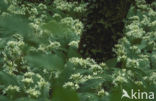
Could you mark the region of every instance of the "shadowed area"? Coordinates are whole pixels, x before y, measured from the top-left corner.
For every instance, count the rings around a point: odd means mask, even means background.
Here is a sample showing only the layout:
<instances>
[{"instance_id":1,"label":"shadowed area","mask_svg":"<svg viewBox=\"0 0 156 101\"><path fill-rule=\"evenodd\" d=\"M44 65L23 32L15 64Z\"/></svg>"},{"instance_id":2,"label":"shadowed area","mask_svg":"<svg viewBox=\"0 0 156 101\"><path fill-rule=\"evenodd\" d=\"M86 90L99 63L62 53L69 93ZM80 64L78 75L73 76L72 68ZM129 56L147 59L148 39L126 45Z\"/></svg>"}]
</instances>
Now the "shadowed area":
<instances>
[{"instance_id":1,"label":"shadowed area","mask_svg":"<svg viewBox=\"0 0 156 101\"><path fill-rule=\"evenodd\" d=\"M113 53L112 49L117 42L120 37L121 39L122 35L124 26L124 22L123 21L126 17L128 11L130 7L131 2L128 0L98 0L94 1L90 1L88 6L87 17L85 21L84 20L85 25L84 32L82 36L81 35L81 40L79 46L79 50L81 54L84 58L89 57L94 58L97 62L101 62L111 58L114 57L114 53Z\"/></svg>"}]
</instances>

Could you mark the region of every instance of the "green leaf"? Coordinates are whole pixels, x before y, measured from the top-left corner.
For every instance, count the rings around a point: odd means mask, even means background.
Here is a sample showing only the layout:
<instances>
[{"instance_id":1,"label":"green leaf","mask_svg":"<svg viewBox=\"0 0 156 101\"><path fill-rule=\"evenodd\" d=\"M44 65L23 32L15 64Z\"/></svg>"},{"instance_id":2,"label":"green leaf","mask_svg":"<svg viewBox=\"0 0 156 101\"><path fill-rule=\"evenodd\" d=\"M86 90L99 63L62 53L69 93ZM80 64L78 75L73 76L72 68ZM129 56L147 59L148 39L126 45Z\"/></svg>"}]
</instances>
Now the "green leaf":
<instances>
[{"instance_id":1,"label":"green leaf","mask_svg":"<svg viewBox=\"0 0 156 101\"><path fill-rule=\"evenodd\" d=\"M11 101L5 96L0 96L0 101Z\"/></svg>"},{"instance_id":2,"label":"green leaf","mask_svg":"<svg viewBox=\"0 0 156 101\"><path fill-rule=\"evenodd\" d=\"M67 54L68 54L68 58L77 57L81 57L80 54L79 54L77 49L75 48L70 47Z\"/></svg>"},{"instance_id":3,"label":"green leaf","mask_svg":"<svg viewBox=\"0 0 156 101\"><path fill-rule=\"evenodd\" d=\"M2 84L6 86L13 84L11 85L17 85L18 84L15 77L8 74L2 71L0 71L0 80L1 84Z\"/></svg>"},{"instance_id":4,"label":"green leaf","mask_svg":"<svg viewBox=\"0 0 156 101\"><path fill-rule=\"evenodd\" d=\"M52 32L53 35L58 36L67 34L68 30L70 32L69 26L68 28L66 25L60 23L60 22L53 20L52 19L49 23L45 24L41 27L43 27L43 29L50 30L48 31Z\"/></svg>"},{"instance_id":5,"label":"green leaf","mask_svg":"<svg viewBox=\"0 0 156 101\"><path fill-rule=\"evenodd\" d=\"M34 99L24 97L23 98L19 98L14 101L39 101Z\"/></svg>"},{"instance_id":6,"label":"green leaf","mask_svg":"<svg viewBox=\"0 0 156 101\"><path fill-rule=\"evenodd\" d=\"M78 97L75 91L69 89L65 89L61 87L57 87L54 89L53 98L52 96L52 101L79 101Z\"/></svg>"},{"instance_id":7,"label":"green leaf","mask_svg":"<svg viewBox=\"0 0 156 101\"><path fill-rule=\"evenodd\" d=\"M131 70L134 74L137 74L137 77L141 77L141 79L144 75L145 77L147 73L143 70L139 68L127 68L127 70Z\"/></svg>"},{"instance_id":8,"label":"green leaf","mask_svg":"<svg viewBox=\"0 0 156 101\"><path fill-rule=\"evenodd\" d=\"M66 45L73 40L78 38L72 29L71 29L66 25L54 20L52 20L48 23L43 25L42 28L45 30L47 30L51 32L53 36L53 40L60 42L63 46Z\"/></svg>"},{"instance_id":9,"label":"green leaf","mask_svg":"<svg viewBox=\"0 0 156 101\"><path fill-rule=\"evenodd\" d=\"M110 59L106 61L106 65L109 67L115 67L117 63L117 58L114 58Z\"/></svg>"},{"instance_id":10,"label":"green leaf","mask_svg":"<svg viewBox=\"0 0 156 101\"><path fill-rule=\"evenodd\" d=\"M28 19L27 21L24 17L17 15L9 15L7 16L0 16L0 37L6 37L10 36L15 33L25 34L30 33L31 29L29 25L28 24Z\"/></svg>"},{"instance_id":11,"label":"green leaf","mask_svg":"<svg viewBox=\"0 0 156 101\"><path fill-rule=\"evenodd\" d=\"M0 38L0 50L3 49L7 41L7 38Z\"/></svg>"},{"instance_id":12,"label":"green leaf","mask_svg":"<svg viewBox=\"0 0 156 101\"><path fill-rule=\"evenodd\" d=\"M99 101L98 97L94 94L92 93L79 93L80 101ZM107 100L102 100L105 101Z\"/></svg>"},{"instance_id":13,"label":"green leaf","mask_svg":"<svg viewBox=\"0 0 156 101\"><path fill-rule=\"evenodd\" d=\"M156 69L156 52L152 52L151 57L151 64L153 69Z\"/></svg>"},{"instance_id":14,"label":"green leaf","mask_svg":"<svg viewBox=\"0 0 156 101\"><path fill-rule=\"evenodd\" d=\"M7 10L8 6L7 2L5 1L7 0L0 0L0 10L5 11Z\"/></svg>"},{"instance_id":15,"label":"green leaf","mask_svg":"<svg viewBox=\"0 0 156 101\"><path fill-rule=\"evenodd\" d=\"M25 57L32 66L43 68L52 69L60 69L64 67L64 59L63 61L62 57L57 56L59 55L53 54L46 54L48 55L44 54L33 54L31 55L31 54Z\"/></svg>"},{"instance_id":16,"label":"green leaf","mask_svg":"<svg viewBox=\"0 0 156 101\"><path fill-rule=\"evenodd\" d=\"M81 92L91 92L95 90L95 88L96 90L98 86L104 82L104 79L94 79L86 81L83 85L82 83L82 87L80 89Z\"/></svg>"},{"instance_id":17,"label":"green leaf","mask_svg":"<svg viewBox=\"0 0 156 101\"><path fill-rule=\"evenodd\" d=\"M140 50L141 48L141 50L146 48L147 44L148 43L144 40L143 39L139 45L138 46Z\"/></svg>"},{"instance_id":18,"label":"green leaf","mask_svg":"<svg viewBox=\"0 0 156 101\"><path fill-rule=\"evenodd\" d=\"M119 87L112 89L112 90L110 94L110 101L121 101L122 92L120 87Z\"/></svg>"}]
</instances>

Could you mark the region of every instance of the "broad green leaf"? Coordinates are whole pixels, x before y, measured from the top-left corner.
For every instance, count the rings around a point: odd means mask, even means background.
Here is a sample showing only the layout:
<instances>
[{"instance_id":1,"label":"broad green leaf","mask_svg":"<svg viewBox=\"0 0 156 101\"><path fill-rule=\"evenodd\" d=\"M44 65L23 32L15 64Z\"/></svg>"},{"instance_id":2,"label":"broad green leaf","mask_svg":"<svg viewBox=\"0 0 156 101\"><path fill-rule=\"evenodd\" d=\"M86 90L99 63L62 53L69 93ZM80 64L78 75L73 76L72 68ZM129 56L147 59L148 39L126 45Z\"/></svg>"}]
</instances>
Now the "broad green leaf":
<instances>
[{"instance_id":1,"label":"broad green leaf","mask_svg":"<svg viewBox=\"0 0 156 101\"><path fill-rule=\"evenodd\" d=\"M58 55L52 54L47 54L49 55L43 54L34 54L26 56L26 58L28 61L28 63L35 67L45 68L50 69L59 69L63 67L64 65L64 60L60 57Z\"/></svg>"},{"instance_id":2,"label":"broad green leaf","mask_svg":"<svg viewBox=\"0 0 156 101\"><path fill-rule=\"evenodd\" d=\"M93 80L89 80L84 83L80 86L82 86L80 89L81 92L94 92L94 90L98 88L100 84L102 84L104 81L104 79L91 79Z\"/></svg>"},{"instance_id":3,"label":"broad green leaf","mask_svg":"<svg viewBox=\"0 0 156 101\"><path fill-rule=\"evenodd\" d=\"M63 46L65 46L70 42L73 40L78 38L78 35L77 37L73 30L66 25L54 20L52 20L48 23L43 25L42 28L45 30L47 30L51 32L53 36L53 40L60 42Z\"/></svg>"},{"instance_id":4,"label":"broad green leaf","mask_svg":"<svg viewBox=\"0 0 156 101\"><path fill-rule=\"evenodd\" d=\"M0 50L3 49L7 41L7 38L0 38Z\"/></svg>"},{"instance_id":5,"label":"broad green leaf","mask_svg":"<svg viewBox=\"0 0 156 101\"><path fill-rule=\"evenodd\" d=\"M38 100L25 97L21 98L19 98L14 101L38 101Z\"/></svg>"},{"instance_id":6,"label":"broad green leaf","mask_svg":"<svg viewBox=\"0 0 156 101\"><path fill-rule=\"evenodd\" d=\"M153 69L156 69L156 52L152 52L150 59L151 57L151 64Z\"/></svg>"},{"instance_id":7,"label":"broad green leaf","mask_svg":"<svg viewBox=\"0 0 156 101\"><path fill-rule=\"evenodd\" d=\"M106 61L106 65L109 67L115 67L117 63L117 59L115 58L111 58L113 59L110 59Z\"/></svg>"},{"instance_id":8,"label":"broad green leaf","mask_svg":"<svg viewBox=\"0 0 156 101\"><path fill-rule=\"evenodd\" d=\"M62 34L63 35L67 34L67 32L71 32L69 28L70 27L68 27L65 25L60 23L60 22L53 20L52 20L48 23L43 25L43 29L49 30L52 34L56 36L60 36L60 38ZM63 36L62 35L62 37L63 37Z\"/></svg>"},{"instance_id":9,"label":"broad green leaf","mask_svg":"<svg viewBox=\"0 0 156 101\"><path fill-rule=\"evenodd\" d=\"M77 49L75 48L70 47L68 51L68 58L77 57L81 57L80 54L79 54Z\"/></svg>"},{"instance_id":10,"label":"broad green leaf","mask_svg":"<svg viewBox=\"0 0 156 101\"><path fill-rule=\"evenodd\" d=\"M137 46L141 49L142 49L146 48L147 44L148 43L144 40L142 40L140 44Z\"/></svg>"},{"instance_id":11,"label":"broad green leaf","mask_svg":"<svg viewBox=\"0 0 156 101\"><path fill-rule=\"evenodd\" d=\"M99 101L98 97L94 94L89 92L86 93L86 92L82 93L79 93L79 95L80 101ZM104 99L104 101L105 101L105 100Z\"/></svg>"},{"instance_id":12,"label":"broad green leaf","mask_svg":"<svg viewBox=\"0 0 156 101\"><path fill-rule=\"evenodd\" d=\"M27 21L24 17L17 15L10 15L6 16L0 16L0 37L6 37L10 36L15 33L24 34L24 35L30 33L31 29L29 25L28 24L28 19Z\"/></svg>"},{"instance_id":13,"label":"broad green leaf","mask_svg":"<svg viewBox=\"0 0 156 101\"><path fill-rule=\"evenodd\" d=\"M75 91L69 89L65 89L61 87L58 87L54 88L53 94L52 101L79 101L79 99Z\"/></svg>"},{"instance_id":14,"label":"broad green leaf","mask_svg":"<svg viewBox=\"0 0 156 101\"><path fill-rule=\"evenodd\" d=\"M8 6L7 1L5 0L0 0L0 10L5 11L7 10Z\"/></svg>"},{"instance_id":15,"label":"broad green leaf","mask_svg":"<svg viewBox=\"0 0 156 101\"><path fill-rule=\"evenodd\" d=\"M110 94L110 101L121 101L122 92L120 87L116 88L113 88Z\"/></svg>"},{"instance_id":16,"label":"broad green leaf","mask_svg":"<svg viewBox=\"0 0 156 101\"><path fill-rule=\"evenodd\" d=\"M0 96L0 101L11 101L5 96Z\"/></svg>"},{"instance_id":17,"label":"broad green leaf","mask_svg":"<svg viewBox=\"0 0 156 101\"><path fill-rule=\"evenodd\" d=\"M17 85L18 84L17 81L15 77L8 74L2 71L0 71L0 84L6 85L5 86L13 84L11 85Z\"/></svg>"}]
</instances>

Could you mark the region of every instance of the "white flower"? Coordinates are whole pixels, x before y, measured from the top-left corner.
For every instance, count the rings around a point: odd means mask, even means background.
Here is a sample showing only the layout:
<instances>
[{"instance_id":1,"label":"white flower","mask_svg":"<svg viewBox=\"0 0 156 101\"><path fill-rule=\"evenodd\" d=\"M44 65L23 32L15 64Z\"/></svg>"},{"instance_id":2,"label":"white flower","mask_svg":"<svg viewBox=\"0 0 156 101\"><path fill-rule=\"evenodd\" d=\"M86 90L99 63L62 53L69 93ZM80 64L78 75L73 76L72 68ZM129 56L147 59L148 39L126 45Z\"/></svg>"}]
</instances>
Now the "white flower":
<instances>
[{"instance_id":1,"label":"white flower","mask_svg":"<svg viewBox=\"0 0 156 101\"><path fill-rule=\"evenodd\" d=\"M50 40L50 44L46 47L48 50L54 49L58 49L61 45L60 43L55 41L56 42L51 42Z\"/></svg>"},{"instance_id":2,"label":"white flower","mask_svg":"<svg viewBox=\"0 0 156 101\"><path fill-rule=\"evenodd\" d=\"M45 87L49 88L50 84L43 79L41 79L38 83L37 81L38 86L40 89L44 87Z\"/></svg>"},{"instance_id":3,"label":"white flower","mask_svg":"<svg viewBox=\"0 0 156 101\"><path fill-rule=\"evenodd\" d=\"M3 90L3 92L4 94L8 92L20 92L20 88L17 86L9 85L8 87Z\"/></svg>"},{"instance_id":4,"label":"white flower","mask_svg":"<svg viewBox=\"0 0 156 101\"><path fill-rule=\"evenodd\" d=\"M139 64L137 60L135 59L130 59L128 58L126 63L126 67L131 68L138 68L139 66Z\"/></svg>"},{"instance_id":5,"label":"white flower","mask_svg":"<svg viewBox=\"0 0 156 101\"><path fill-rule=\"evenodd\" d=\"M73 82L66 82L63 86L64 88L68 88L69 87L73 89L75 89L75 86Z\"/></svg>"},{"instance_id":6,"label":"white flower","mask_svg":"<svg viewBox=\"0 0 156 101\"><path fill-rule=\"evenodd\" d=\"M102 90L98 91L98 96L104 96L105 92L104 89L100 89Z\"/></svg>"},{"instance_id":7,"label":"white flower","mask_svg":"<svg viewBox=\"0 0 156 101\"><path fill-rule=\"evenodd\" d=\"M71 41L68 45L72 47L78 48L78 45L79 41Z\"/></svg>"},{"instance_id":8,"label":"white flower","mask_svg":"<svg viewBox=\"0 0 156 101\"><path fill-rule=\"evenodd\" d=\"M83 68L87 68L90 64L88 60L86 59L79 58L75 57L71 58L70 57L69 62L70 62L76 65L79 65Z\"/></svg>"},{"instance_id":9,"label":"white flower","mask_svg":"<svg viewBox=\"0 0 156 101\"><path fill-rule=\"evenodd\" d=\"M93 64L93 66L92 64L90 70L96 71L101 70L102 70L101 66L97 64Z\"/></svg>"},{"instance_id":10,"label":"white flower","mask_svg":"<svg viewBox=\"0 0 156 101\"><path fill-rule=\"evenodd\" d=\"M72 74L70 77L70 79L74 80L77 84L82 78L82 75L79 73L75 74Z\"/></svg>"},{"instance_id":11,"label":"white flower","mask_svg":"<svg viewBox=\"0 0 156 101\"><path fill-rule=\"evenodd\" d=\"M38 10L35 8L31 8L31 10L34 15L38 15Z\"/></svg>"},{"instance_id":12,"label":"white flower","mask_svg":"<svg viewBox=\"0 0 156 101\"><path fill-rule=\"evenodd\" d=\"M41 9L47 9L47 6L42 3L41 3L37 6Z\"/></svg>"},{"instance_id":13,"label":"white flower","mask_svg":"<svg viewBox=\"0 0 156 101\"><path fill-rule=\"evenodd\" d=\"M135 84L139 86L142 86L143 84L143 82L141 81L136 81Z\"/></svg>"},{"instance_id":14,"label":"white flower","mask_svg":"<svg viewBox=\"0 0 156 101\"><path fill-rule=\"evenodd\" d=\"M126 70L124 69L125 70L118 71L118 72L113 74L113 79L114 77L113 83L115 86L119 86L118 85L123 83L127 83L128 81L126 77Z\"/></svg>"},{"instance_id":15,"label":"white flower","mask_svg":"<svg viewBox=\"0 0 156 101\"><path fill-rule=\"evenodd\" d=\"M149 81L153 83L155 86L156 84L156 72L155 72L151 73L151 74L149 78Z\"/></svg>"},{"instance_id":16,"label":"white flower","mask_svg":"<svg viewBox=\"0 0 156 101\"><path fill-rule=\"evenodd\" d=\"M26 93L33 97L34 97L38 98L39 96L40 95L41 95L40 91L33 88L34 89L31 88L27 90L26 89Z\"/></svg>"},{"instance_id":17,"label":"white flower","mask_svg":"<svg viewBox=\"0 0 156 101\"><path fill-rule=\"evenodd\" d=\"M23 82L28 84L33 83L33 79L31 78L26 78L22 79L22 83Z\"/></svg>"},{"instance_id":18,"label":"white flower","mask_svg":"<svg viewBox=\"0 0 156 101\"><path fill-rule=\"evenodd\" d=\"M23 75L27 77L33 77L31 76L36 75L32 72L27 72Z\"/></svg>"}]
</instances>

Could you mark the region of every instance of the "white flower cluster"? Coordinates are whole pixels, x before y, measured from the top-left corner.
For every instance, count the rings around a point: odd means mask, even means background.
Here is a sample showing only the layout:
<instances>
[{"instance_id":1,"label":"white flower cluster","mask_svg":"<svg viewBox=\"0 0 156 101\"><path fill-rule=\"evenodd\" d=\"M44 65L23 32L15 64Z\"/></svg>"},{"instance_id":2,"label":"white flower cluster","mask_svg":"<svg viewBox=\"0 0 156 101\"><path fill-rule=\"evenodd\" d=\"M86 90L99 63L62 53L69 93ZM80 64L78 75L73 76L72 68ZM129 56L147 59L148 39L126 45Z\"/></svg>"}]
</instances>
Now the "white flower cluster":
<instances>
[{"instance_id":1,"label":"white flower cluster","mask_svg":"<svg viewBox=\"0 0 156 101\"><path fill-rule=\"evenodd\" d=\"M48 45L42 44L40 44L38 48L37 47L36 51L39 51L47 54L54 50L56 50L60 48L61 44L58 42L57 41L53 42L50 41Z\"/></svg>"},{"instance_id":2,"label":"white flower cluster","mask_svg":"<svg viewBox=\"0 0 156 101\"><path fill-rule=\"evenodd\" d=\"M77 19L75 20L71 17L66 17L62 19L61 18L61 23L68 25L79 37L81 34L83 29L83 25L82 22Z\"/></svg>"},{"instance_id":3,"label":"white flower cluster","mask_svg":"<svg viewBox=\"0 0 156 101\"><path fill-rule=\"evenodd\" d=\"M74 47L78 49L78 47L79 41L72 41L68 44L70 47Z\"/></svg>"},{"instance_id":4,"label":"white flower cluster","mask_svg":"<svg viewBox=\"0 0 156 101\"><path fill-rule=\"evenodd\" d=\"M155 72L151 73L151 74L148 80L150 81L150 83L154 84L155 87L156 83L156 72Z\"/></svg>"},{"instance_id":5,"label":"white flower cluster","mask_svg":"<svg viewBox=\"0 0 156 101\"><path fill-rule=\"evenodd\" d=\"M34 89L30 88L31 89L26 90L26 92L29 96L30 97L36 97L36 98L40 96L41 94L39 90Z\"/></svg>"},{"instance_id":6,"label":"white flower cluster","mask_svg":"<svg viewBox=\"0 0 156 101\"><path fill-rule=\"evenodd\" d=\"M81 67L81 68L88 68L91 65L91 63L95 63L95 61L89 58L88 59L78 58L76 56L75 58L71 58L69 59L69 62L71 62L72 64L77 65L80 68ZM90 62L91 62L91 63Z\"/></svg>"},{"instance_id":7,"label":"white flower cluster","mask_svg":"<svg viewBox=\"0 0 156 101\"><path fill-rule=\"evenodd\" d=\"M78 2L68 2L64 0L54 0L54 4L56 7L58 9L62 11L66 11L71 12L73 11L77 13L81 13L85 11L86 11L86 9L87 3L84 3L78 4Z\"/></svg>"},{"instance_id":8,"label":"white flower cluster","mask_svg":"<svg viewBox=\"0 0 156 101\"><path fill-rule=\"evenodd\" d=\"M99 90L97 95L101 97L102 96L106 96L104 95L108 96L110 94L108 92L103 89L100 90L100 92Z\"/></svg>"},{"instance_id":9,"label":"white flower cluster","mask_svg":"<svg viewBox=\"0 0 156 101\"><path fill-rule=\"evenodd\" d=\"M25 64L25 61L23 55L23 49L25 44L24 43L22 39L21 40L21 37L19 41L8 41L2 53L3 53L3 59L5 62L3 65L4 70L10 73L13 73L14 71L18 71L18 69L22 69L20 70L28 68ZM20 64L20 68L19 66Z\"/></svg>"},{"instance_id":10,"label":"white flower cluster","mask_svg":"<svg viewBox=\"0 0 156 101\"><path fill-rule=\"evenodd\" d=\"M3 66L2 71L3 71L16 78L18 84L12 85L12 84L2 87L2 90L5 95L6 96L10 96L11 99L16 100L17 97L16 94L19 94L18 97L32 98L37 100L44 95L49 96L49 90L51 90L50 86L52 82L47 81L47 79L51 81L52 75L53 77L52 71L49 71L45 69L40 71L40 68L33 67L29 61L26 61L25 58L29 53L30 52L42 52L46 54L51 54L53 50L61 51L64 55L68 54L62 52L63 48L61 43L55 40L55 38L50 38L53 37L50 32L44 32L42 25L46 23L49 19L53 19L66 25L71 29L73 34L74 34L74 39L69 41L66 46L77 48L78 48L79 39L82 32L83 26L82 22L77 18L79 17L74 18L70 17L70 13L69 16L62 16L60 12L66 12L71 13L71 11L78 15L79 16L80 15L76 13L81 13L85 11L86 4L80 4L76 2L73 3L67 2L63 0L54 0L53 4L39 3L31 3L36 1L16 0L6 0L10 3L8 8L6 12L1 11L2 15L2 16L11 15L19 15L25 16L24 18L28 19L28 23L32 30L29 34L37 37L31 37L35 42L37 38L46 39L44 39L45 43L39 42L40 44L36 47L29 45L26 41L27 39L23 33L19 33L24 36L17 35L16 38L8 37L6 37L10 40L7 40L6 46L2 47L3 52L2 52L4 62L2 64ZM69 81L64 84L64 87L69 87L69 86L74 89L79 89L80 87L79 83L83 83L88 80L93 79L93 75L89 74L85 75L79 73L71 74ZM100 70L101 71L102 71L100 67L96 64L91 67L88 64L88 69L89 67L91 72L92 70L96 76ZM93 64L95 63L92 59L87 59L86 62L88 61L92 62L89 64ZM54 76L59 76L59 74L57 70ZM29 47L28 52L24 49L28 46ZM55 9L60 10L62 10L58 12L55 12ZM83 63L81 63L81 66L83 66ZM52 9L52 15L51 12L51 7ZM37 72L34 70L38 70ZM85 61L85 58L84 60L81 61Z\"/></svg>"},{"instance_id":11,"label":"white flower cluster","mask_svg":"<svg viewBox=\"0 0 156 101\"><path fill-rule=\"evenodd\" d=\"M124 69L120 71L118 71L115 73L114 73L112 77L114 78L113 83L116 87L119 86L124 83L128 83L126 70Z\"/></svg>"},{"instance_id":12,"label":"white flower cluster","mask_svg":"<svg viewBox=\"0 0 156 101\"><path fill-rule=\"evenodd\" d=\"M79 87L79 85L77 84L72 83L74 82L66 82L63 86L64 88L68 88L68 87L74 90L77 90Z\"/></svg>"},{"instance_id":13,"label":"white flower cluster","mask_svg":"<svg viewBox=\"0 0 156 101\"><path fill-rule=\"evenodd\" d=\"M16 97L16 94L20 94L21 92L21 96L23 94L28 97L33 98L37 98L41 95L42 95L44 89L46 88L47 90L51 89L49 88L50 86L49 82L45 81L45 80L40 74L32 72L27 72L22 76L16 76L21 78L18 78L18 83L21 84L20 86L15 84L16 85L9 85L5 87L3 87L5 88L1 90L3 90L3 94L7 95L8 96L12 99ZM47 92L48 94L48 91Z\"/></svg>"},{"instance_id":14,"label":"white flower cluster","mask_svg":"<svg viewBox=\"0 0 156 101\"><path fill-rule=\"evenodd\" d=\"M127 24L125 28L125 37L124 37L118 41L120 42L116 45L116 49L117 59L118 61L123 63L126 68L136 68L149 69L151 66L150 64L154 64L154 62L153 54L155 54L155 49L156 45L155 40L156 42L156 36L155 32L156 32L155 28L155 24L156 18L155 20L154 16L156 13L150 6L145 3L145 0L136 0L137 6L141 9L137 9L132 6L130 9L128 16L128 19ZM152 65L152 68L156 68L154 67L156 66ZM148 11L148 13L146 12L144 11ZM152 55L152 56L150 55L151 53ZM135 11L136 9L136 13Z\"/></svg>"},{"instance_id":15,"label":"white flower cluster","mask_svg":"<svg viewBox=\"0 0 156 101\"><path fill-rule=\"evenodd\" d=\"M56 8L60 10L67 11L71 11L74 5L71 3L69 3L63 0L55 0L54 3L55 6L56 4Z\"/></svg>"},{"instance_id":16,"label":"white flower cluster","mask_svg":"<svg viewBox=\"0 0 156 101\"><path fill-rule=\"evenodd\" d=\"M4 94L11 93L20 92L20 88L17 86L10 85L4 89L3 92Z\"/></svg>"},{"instance_id":17,"label":"white flower cluster","mask_svg":"<svg viewBox=\"0 0 156 101\"><path fill-rule=\"evenodd\" d=\"M81 85L86 84L84 83L88 83L86 82L89 81L97 79L102 79L101 75L104 73L105 72L103 72L106 67L106 64L104 63L102 63L99 65L92 59L89 58L85 59L74 57L72 58L70 58L68 62L71 63L75 72L70 75L69 80L69 81L64 84L63 87L68 88L68 87L72 89L77 90L81 89ZM107 91L103 92L102 85L102 83L97 83L95 88L90 87L90 89L94 89L98 96L104 96L108 95L108 92ZM84 72L79 72L79 70L82 71Z\"/></svg>"},{"instance_id":18,"label":"white flower cluster","mask_svg":"<svg viewBox=\"0 0 156 101\"><path fill-rule=\"evenodd\" d=\"M77 7L75 7L73 11L78 12L79 13L84 12L88 9L86 9L87 5L87 3L83 3L85 4L81 4Z\"/></svg>"}]
</instances>

